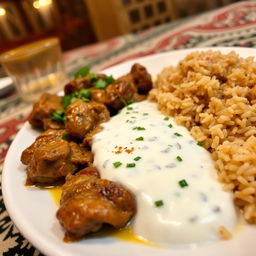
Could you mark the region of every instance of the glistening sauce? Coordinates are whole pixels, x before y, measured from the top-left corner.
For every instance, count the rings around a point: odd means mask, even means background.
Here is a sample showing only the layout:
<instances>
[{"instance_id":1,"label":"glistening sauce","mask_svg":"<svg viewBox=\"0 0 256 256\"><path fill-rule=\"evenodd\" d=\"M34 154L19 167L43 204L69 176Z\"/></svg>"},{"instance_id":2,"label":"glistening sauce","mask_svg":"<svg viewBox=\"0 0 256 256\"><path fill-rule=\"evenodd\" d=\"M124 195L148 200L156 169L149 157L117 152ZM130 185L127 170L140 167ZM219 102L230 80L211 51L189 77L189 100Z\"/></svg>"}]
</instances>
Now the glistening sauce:
<instances>
[{"instance_id":1,"label":"glistening sauce","mask_svg":"<svg viewBox=\"0 0 256 256\"><path fill-rule=\"evenodd\" d=\"M94 155L94 166L100 171L101 177L121 183L134 193L137 203L137 213L132 224L132 228L136 235L154 243L162 245L201 243L219 239L218 229L221 225L232 231L236 224L236 215L231 193L224 192L217 180L215 168L209 153L195 141L184 127L177 126L173 120L161 114L154 103L145 101L133 104L123 109L121 113L111 118L111 120L103 124L103 130L94 136L92 148Z\"/></svg>"}]
</instances>

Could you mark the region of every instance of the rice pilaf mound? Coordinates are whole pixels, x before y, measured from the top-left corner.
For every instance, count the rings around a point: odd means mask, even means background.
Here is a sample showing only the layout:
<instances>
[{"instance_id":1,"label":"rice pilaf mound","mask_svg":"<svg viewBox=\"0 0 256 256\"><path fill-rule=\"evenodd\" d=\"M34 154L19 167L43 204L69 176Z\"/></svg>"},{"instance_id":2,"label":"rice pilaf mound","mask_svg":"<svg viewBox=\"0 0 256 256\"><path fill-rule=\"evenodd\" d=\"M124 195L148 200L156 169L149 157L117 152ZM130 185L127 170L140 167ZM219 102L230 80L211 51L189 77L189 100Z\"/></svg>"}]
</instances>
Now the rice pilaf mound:
<instances>
[{"instance_id":1,"label":"rice pilaf mound","mask_svg":"<svg viewBox=\"0 0 256 256\"><path fill-rule=\"evenodd\" d=\"M225 189L234 191L236 205L240 207L246 220L251 223L256 223L256 63L252 57L244 59L240 57L233 51L228 54L223 54L217 51L206 51L202 52L194 52L190 54L185 58L175 67L166 67L158 76L154 88L150 93L149 99L157 102L159 109L166 114L174 117L177 123L188 128L193 136L196 140L204 143L204 147L211 152L212 156L216 163L220 181L225 184Z\"/></svg>"}]
</instances>

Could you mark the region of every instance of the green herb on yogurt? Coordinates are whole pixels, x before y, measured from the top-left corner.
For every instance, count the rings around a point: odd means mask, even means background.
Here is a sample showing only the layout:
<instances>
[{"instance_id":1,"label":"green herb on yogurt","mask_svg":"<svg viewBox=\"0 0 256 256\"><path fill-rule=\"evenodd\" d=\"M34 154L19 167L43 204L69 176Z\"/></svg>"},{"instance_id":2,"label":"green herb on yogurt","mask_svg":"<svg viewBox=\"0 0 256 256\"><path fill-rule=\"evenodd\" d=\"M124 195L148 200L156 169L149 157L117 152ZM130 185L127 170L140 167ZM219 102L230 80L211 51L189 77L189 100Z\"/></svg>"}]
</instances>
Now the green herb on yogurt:
<instances>
[{"instance_id":1,"label":"green herb on yogurt","mask_svg":"<svg viewBox=\"0 0 256 256\"><path fill-rule=\"evenodd\" d=\"M182 136L180 133L175 132L174 135L179 137Z\"/></svg>"},{"instance_id":2,"label":"green herb on yogurt","mask_svg":"<svg viewBox=\"0 0 256 256\"><path fill-rule=\"evenodd\" d=\"M143 157L138 156L133 159L134 161L138 161Z\"/></svg>"},{"instance_id":3,"label":"green herb on yogurt","mask_svg":"<svg viewBox=\"0 0 256 256\"><path fill-rule=\"evenodd\" d=\"M171 124L169 124L168 127L171 128L174 126Z\"/></svg>"},{"instance_id":4,"label":"green herb on yogurt","mask_svg":"<svg viewBox=\"0 0 256 256\"><path fill-rule=\"evenodd\" d=\"M138 141L144 141L144 137L139 137L134 140Z\"/></svg>"},{"instance_id":5,"label":"green herb on yogurt","mask_svg":"<svg viewBox=\"0 0 256 256\"><path fill-rule=\"evenodd\" d=\"M115 168L117 168L121 166L123 164L121 162L117 161L118 162L114 162L113 164Z\"/></svg>"},{"instance_id":6,"label":"green herb on yogurt","mask_svg":"<svg viewBox=\"0 0 256 256\"><path fill-rule=\"evenodd\" d=\"M164 204L163 200L158 200L154 202L154 203L156 207L160 207L164 205Z\"/></svg>"},{"instance_id":7,"label":"green herb on yogurt","mask_svg":"<svg viewBox=\"0 0 256 256\"><path fill-rule=\"evenodd\" d=\"M178 182L181 188L183 188L189 186L186 180L184 179L182 180L181 180Z\"/></svg>"},{"instance_id":8,"label":"green herb on yogurt","mask_svg":"<svg viewBox=\"0 0 256 256\"><path fill-rule=\"evenodd\" d=\"M127 163L126 168L132 168L136 166L136 164L134 163Z\"/></svg>"},{"instance_id":9,"label":"green herb on yogurt","mask_svg":"<svg viewBox=\"0 0 256 256\"><path fill-rule=\"evenodd\" d=\"M179 156L177 156L176 159L178 162L182 162L184 160Z\"/></svg>"},{"instance_id":10,"label":"green herb on yogurt","mask_svg":"<svg viewBox=\"0 0 256 256\"><path fill-rule=\"evenodd\" d=\"M133 130L145 130L145 128L144 127L140 127L138 126L139 127L134 127Z\"/></svg>"},{"instance_id":11,"label":"green herb on yogurt","mask_svg":"<svg viewBox=\"0 0 256 256\"><path fill-rule=\"evenodd\" d=\"M168 117L165 117L163 120L167 121L171 118Z\"/></svg>"}]
</instances>

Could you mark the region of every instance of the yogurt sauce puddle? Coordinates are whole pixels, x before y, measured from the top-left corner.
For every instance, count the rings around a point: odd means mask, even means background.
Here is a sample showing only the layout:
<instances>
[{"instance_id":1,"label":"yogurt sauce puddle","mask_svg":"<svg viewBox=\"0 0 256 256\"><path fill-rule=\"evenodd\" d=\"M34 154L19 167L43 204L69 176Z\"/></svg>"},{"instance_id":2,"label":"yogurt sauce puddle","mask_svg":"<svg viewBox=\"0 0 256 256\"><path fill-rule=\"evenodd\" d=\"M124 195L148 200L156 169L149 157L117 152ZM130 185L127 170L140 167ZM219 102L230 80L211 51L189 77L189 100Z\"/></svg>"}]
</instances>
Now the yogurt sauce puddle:
<instances>
[{"instance_id":1,"label":"yogurt sauce puddle","mask_svg":"<svg viewBox=\"0 0 256 256\"><path fill-rule=\"evenodd\" d=\"M217 229L222 225L232 233L237 220L232 194L222 190L221 185L217 180L217 174L209 153L195 141L184 127L176 125L174 120L161 114L157 109L156 104L145 101L139 103L135 103L126 107L118 114L102 125L103 130L94 136L92 148L94 155L94 166L99 170L101 177L118 182L134 193L137 203L137 212L132 223L132 229L136 235L159 245L169 246L176 245L187 245L205 243L221 239Z\"/></svg>"}]
</instances>

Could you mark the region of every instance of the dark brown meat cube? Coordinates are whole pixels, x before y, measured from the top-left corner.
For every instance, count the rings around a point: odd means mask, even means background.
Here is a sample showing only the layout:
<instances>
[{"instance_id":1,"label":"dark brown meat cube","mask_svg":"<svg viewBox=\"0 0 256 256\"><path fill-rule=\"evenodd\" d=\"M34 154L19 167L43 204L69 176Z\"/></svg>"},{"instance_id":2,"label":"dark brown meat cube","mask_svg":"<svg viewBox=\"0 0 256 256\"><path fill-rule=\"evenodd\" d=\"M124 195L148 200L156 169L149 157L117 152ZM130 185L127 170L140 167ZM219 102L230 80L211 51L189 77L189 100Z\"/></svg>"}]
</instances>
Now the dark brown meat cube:
<instances>
[{"instance_id":1,"label":"dark brown meat cube","mask_svg":"<svg viewBox=\"0 0 256 256\"><path fill-rule=\"evenodd\" d=\"M131 75L133 79L135 85L138 89L139 93L146 94L151 90L153 85L152 82L151 76L147 71L145 67L137 63L133 65L131 69Z\"/></svg>"},{"instance_id":2,"label":"dark brown meat cube","mask_svg":"<svg viewBox=\"0 0 256 256\"><path fill-rule=\"evenodd\" d=\"M136 206L134 197L129 191L118 184L104 179L100 179L93 176L79 174L74 176L70 175L66 178L66 183L64 184L61 199L61 204L56 215L60 223L64 228L66 230L65 239L70 241L75 240L89 233L96 232L101 229L103 224L109 224L118 229L124 227L131 218L136 213Z\"/></svg>"},{"instance_id":3,"label":"dark brown meat cube","mask_svg":"<svg viewBox=\"0 0 256 256\"><path fill-rule=\"evenodd\" d=\"M56 110L64 110L62 105L61 102L61 97L56 95L53 95L48 93L44 93L40 98L34 105L32 111L29 116L28 120L32 127L46 130L54 127L54 129L62 129L64 126L62 124L52 121L51 118L52 113Z\"/></svg>"},{"instance_id":4,"label":"dark brown meat cube","mask_svg":"<svg viewBox=\"0 0 256 256\"><path fill-rule=\"evenodd\" d=\"M127 77L123 77L117 80L106 88L106 105L110 106L112 108L117 110L120 109L125 106L124 101L130 100L133 99L133 98L137 91L137 89L131 81L130 83L129 76L125 76Z\"/></svg>"},{"instance_id":5,"label":"dark brown meat cube","mask_svg":"<svg viewBox=\"0 0 256 256\"><path fill-rule=\"evenodd\" d=\"M103 122L105 122L109 120L109 112L105 106L103 104L95 102L85 102L79 99L74 102L68 106L66 113L66 124L65 126L68 133L73 136L80 139L83 139L87 133L94 129L96 126Z\"/></svg>"},{"instance_id":6,"label":"dark brown meat cube","mask_svg":"<svg viewBox=\"0 0 256 256\"><path fill-rule=\"evenodd\" d=\"M70 82L65 85L64 89L65 95L70 94L74 92L78 91L84 88L89 88L93 87L93 83L98 79L106 77L106 75L102 74L97 74L96 76L97 78L90 79L89 75L86 76L82 78L78 78L70 81Z\"/></svg>"},{"instance_id":7,"label":"dark brown meat cube","mask_svg":"<svg viewBox=\"0 0 256 256\"><path fill-rule=\"evenodd\" d=\"M76 144L76 143L67 141L62 137L66 133L65 130L50 130L41 134L32 145L23 151L21 158L22 163L27 165L27 184L32 185L30 184L51 185L63 181L67 174L74 173L79 167L88 165L92 163L92 153L82 146Z\"/></svg>"}]
</instances>

